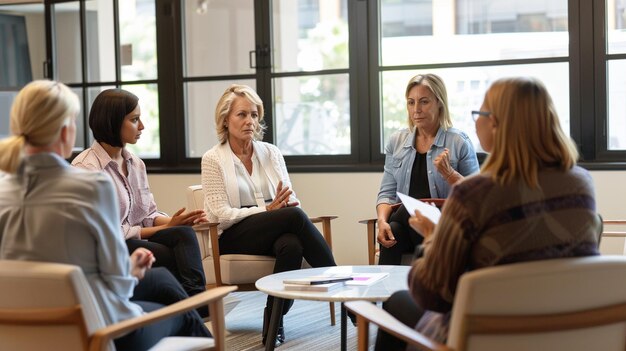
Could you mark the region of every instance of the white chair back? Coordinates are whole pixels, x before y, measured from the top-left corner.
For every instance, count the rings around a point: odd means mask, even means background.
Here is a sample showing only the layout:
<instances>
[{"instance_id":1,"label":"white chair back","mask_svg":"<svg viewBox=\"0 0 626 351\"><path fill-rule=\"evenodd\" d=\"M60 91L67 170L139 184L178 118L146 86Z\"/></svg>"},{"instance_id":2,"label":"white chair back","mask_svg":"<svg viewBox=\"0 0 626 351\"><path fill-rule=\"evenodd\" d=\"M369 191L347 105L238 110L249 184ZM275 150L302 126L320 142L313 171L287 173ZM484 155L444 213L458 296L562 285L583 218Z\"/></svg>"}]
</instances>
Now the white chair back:
<instances>
[{"instance_id":1,"label":"white chair back","mask_svg":"<svg viewBox=\"0 0 626 351\"><path fill-rule=\"evenodd\" d=\"M593 257L558 259L506 265L473 271L462 276L456 293L449 336L448 345L457 350L479 350L483 351L498 350L598 350L609 351L624 350L626 343L626 292L626 256L595 256ZM493 335L486 330L497 331Z\"/></svg>"},{"instance_id":2,"label":"white chair back","mask_svg":"<svg viewBox=\"0 0 626 351\"><path fill-rule=\"evenodd\" d=\"M0 350L82 350L87 348L88 336L96 330L104 327L105 323L96 301L81 269L76 266L63 264L6 260L0 260L0 322ZM114 349L111 343L108 348Z\"/></svg>"}]
</instances>

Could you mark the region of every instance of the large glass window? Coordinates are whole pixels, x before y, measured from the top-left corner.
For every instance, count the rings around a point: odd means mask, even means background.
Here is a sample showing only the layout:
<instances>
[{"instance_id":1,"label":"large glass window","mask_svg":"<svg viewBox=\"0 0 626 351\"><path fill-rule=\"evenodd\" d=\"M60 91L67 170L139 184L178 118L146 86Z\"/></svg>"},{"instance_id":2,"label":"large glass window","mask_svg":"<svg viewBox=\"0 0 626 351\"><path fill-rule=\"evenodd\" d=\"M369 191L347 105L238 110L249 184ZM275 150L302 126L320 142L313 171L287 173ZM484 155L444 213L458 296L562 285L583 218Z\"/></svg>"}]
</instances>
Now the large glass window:
<instances>
[{"instance_id":1,"label":"large glass window","mask_svg":"<svg viewBox=\"0 0 626 351\"><path fill-rule=\"evenodd\" d=\"M557 0L548 2L541 0L519 0L505 1L483 0L454 0L455 11L449 11L450 1L434 1L416 0L394 1L388 0L380 3L380 32L381 110L381 130L383 142L380 146L381 152L391 133L408 126L404 95L406 84L414 74L430 72L440 75L446 84L454 126L463 130L474 140L476 148L480 149L469 112L480 107L485 92L491 82L503 76L522 75L536 76L554 89L549 90L554 94L565 130L569 130L568 47L568 0ZM420 23L432 23L432 33L406 30L390 35L394 31L385 29L391 24L399 22L405 13L415 13L429 18ZM563 62L542 64L536 62L546 58L557 59ZM459 68L437 68L442 66L459 65ZM398 66L406 66L407 70L398 70ZM508 61L507 66L499 63L504 60ZM423 69L422 64L433 68ZM387 71L386 67L393 67L392 71Z\"/></svg>"},{"instance_id":2,"label":"large glass window","mask_svg":"<svg viewBox=\"0 0 626 351\"><path fill-rule=\"evenodd\" d=\"M607 1L606 7L607 11L606 21L607 41L607 54L609 54L607 65L608 117L607 150L626 150L626 36L626 0L614 0L612 1Z\"/></svg>"},{"instance_id":3,"label":"large glass window","mask_svg":"<svg viewBox=\"0 0 626 351\"><path fill-rule=\"evenodd\" d=\"M540 78L551 92L564 129L576 141L586 165L604 167L626 156L626 0L373 0L369 1L325 0L49 0L52 46L45 48L45 25L40 19L43 5L0 5L0 112L6 115L17 90L29 80L47 76L67 83L83 100L77 148L89 146L92 134L85 127L86 115L96 94L109 87L123 87L139 95L146 131L133 150L147 160L148 167L161 170L198 171L200 157L217 142L214 123L215 103L230 83L246 84L257 90L265 104L267 131L264 139L280 147L291 170L318 171L320 166L329 171L379 170L383 160L382 151L390 135L407 124L404 90L407 82L414 74L432 72L442 76L446 84L454 126L468 133L480 151L469 111L479 107L487 87L496 79L507 76L525 75ZM18 28L26 26L28 50L18 44L25 40ZM0 118L0 134L8 133L8 121ZM50 64L41 65L48 57Z\"/></svg>"},{"instance_id":4,"label":"large glass window","mask_svg":"<svg viewBox=\"0 0 626 351\"><path fill-rule=\"evenodd\" d=\"M17 92L26 84L32 80L44 78L43 63L46 59L44 8L43 4L23 4L19 5L0 5L0 139L10 135L9 124L10 109Z\"/></svg>"},{"instance_id":5,"label":"large glass window","mask_svg":"<svg viewBox=\"0 0 626 351\"><path fill-rule=\"evenodd\" d=\"M138 143L128 147L142 158L160 158L160 129L159 98L157 80L156 25L155 0L134 0L130 1L110 0L89 0L87 1L52 2L50 18L52 26L52 77L70 86L81 98L83 108L77 122L77 152L89 146L93 140L92 134L88 129L87 117L91 104L99 92L107 88L116 87L127 89L138 96L145 128L142 138Z\"/></svg>"},{"instance_id":6,"label":"large glass window","mask_svg":"<svg viewBox=\"0 0 626 351\"><path fill-rule=\"evenodd\" d=\"M280 98L275 99L275 124L276 144L284 155L323 155L350 154L350 123L349 78L347 74L336 74L296 77L274 78L274 86L275 96Z\"/></svg>"},{"instance_id":7,"label":"large glass window","mask_svg":"<svg viewBox=\"0 0 626 351\"><path fill-rule=\"evenodd\" d=\"M417 74L432 73L439 75L445 82L448 94L448 104L454 127L459 128L469 135L477 151L484 151L481 147L475 132L475 124L471 117L471 111L479 109L483 101L484 93L492 82L500 78L514 76L533 76L541 79L551 94L564 131L570 128L570 113L568 79L568 63L545 63L543 64L507 65L449 68L421 70L391 71L382 73L383 90L382 94L383 106L382 117L385 122L383 131L385 135L390 135L399 129L408 127L405 93L406 84L410 78Z\"/></svg>"},{"instance_id":8,"label":"large glass window","mask_svg":"<svg viewBox=\"0 0 626 351\"><path fill-rule=\"evenodd\" d=\"M273 55L272 80L274 111L274 141L285 155L348 155L351 151L349 63L350 58L347 4L347 0L272 0L272 45L270 51ZM316 75L284 73L314 71Z\"/></svg>"},{"instance_id":9,"label":"large glass window","mask_svg":"<svg viewBox=\"0 0 626 351\"><path fill-rule=\"evenodd\" d=\"M257 51L255 47L254 3L248 0L232 0L230 1L186 1L182 3L185 63L183 67L186 150L186 157L200 157L209 149L218 142L215 129L214 115L217 102L227 87L233 83L244 84L256 89L256 79Z\"/></svg>"}]
</instances>

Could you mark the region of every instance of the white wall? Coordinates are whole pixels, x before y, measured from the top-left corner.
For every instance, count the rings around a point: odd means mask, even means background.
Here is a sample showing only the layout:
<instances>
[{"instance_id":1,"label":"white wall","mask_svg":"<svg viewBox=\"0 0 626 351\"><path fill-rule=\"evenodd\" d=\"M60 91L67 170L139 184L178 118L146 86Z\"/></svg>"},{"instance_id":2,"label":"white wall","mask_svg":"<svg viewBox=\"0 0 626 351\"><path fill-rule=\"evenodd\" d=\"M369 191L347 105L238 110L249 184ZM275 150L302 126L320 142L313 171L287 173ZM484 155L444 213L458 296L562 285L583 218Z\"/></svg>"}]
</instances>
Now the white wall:
<instances>
[{"instance_id":1,"label":"white wall","mask_svg":"<svg viewBox=\"0 0 626 351\"><path fill-rule=\"evenodd\" d=\"M358 220L375 217L374 205L382 173L295 173L291 175L294 188L303 205L303 209L311 216L330 214L340 216L333 223L333 250L338 264L367 264L367 249L365 225L359 224ZM617 186L626 176L626 172L610 171L596 171L591 173L594 179L599 213L606 219L626 219L626 187ZM153 174L148 177L159 208L165 212L172 213L177 209L186 205L185 189L188 185L200 183L200 175L159 175ZM624 239L604 238L600 250L607 254L622 254L624 250Z\"/></svg>"}]
</instances>

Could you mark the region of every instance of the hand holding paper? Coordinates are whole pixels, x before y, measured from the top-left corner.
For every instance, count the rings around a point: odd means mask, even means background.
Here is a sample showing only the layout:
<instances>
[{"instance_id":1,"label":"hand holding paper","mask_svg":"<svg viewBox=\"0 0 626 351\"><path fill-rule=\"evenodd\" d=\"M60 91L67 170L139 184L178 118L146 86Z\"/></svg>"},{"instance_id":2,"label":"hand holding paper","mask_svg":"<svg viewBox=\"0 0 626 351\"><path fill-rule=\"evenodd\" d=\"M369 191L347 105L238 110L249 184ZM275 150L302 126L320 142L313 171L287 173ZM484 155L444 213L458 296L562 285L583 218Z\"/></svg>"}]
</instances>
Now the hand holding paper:
<instances>
[{"instance_id":1,"label":"hand holding paper","mask_svg":"<svg viewBox=\"0 0 626 351\"><path fill-rule=\"evenodd\" d=\"M408 212L412 216L409 220L409 225L418 232L425 238L429 237L433 233L435 224L437 223L441 214L438 208L406 195L399 193L397 193Z\"/></svg>"},{"instance_id":2,"label":"hand holding paper","mask_svg":"<svg viewBox=\"0 0 626 351\"><path fill-rule=\"evenodd\" d=\"M436 207L404 194L397 192L397 194L404 205L408 213L411 215L413 215L417 209L421 214L429 219L435 224L439 221L441 214L440 210Z\"/></svg>"}]
</instances>

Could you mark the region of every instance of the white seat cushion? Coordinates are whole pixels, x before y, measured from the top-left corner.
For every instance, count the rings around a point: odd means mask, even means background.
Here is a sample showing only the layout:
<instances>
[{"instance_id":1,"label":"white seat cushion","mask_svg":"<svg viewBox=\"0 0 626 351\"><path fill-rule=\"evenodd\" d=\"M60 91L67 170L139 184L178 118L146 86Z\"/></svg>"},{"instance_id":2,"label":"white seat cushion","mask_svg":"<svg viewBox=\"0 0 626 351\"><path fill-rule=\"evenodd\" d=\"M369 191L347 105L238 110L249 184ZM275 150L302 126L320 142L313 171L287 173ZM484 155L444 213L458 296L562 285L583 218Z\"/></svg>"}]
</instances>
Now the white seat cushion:
<instances>
[{"instance_id":1,"label":"white seat cushion","mask_svg":"<svg viewBox=\"0 0 626 351\"><path fill-rule=\"evenodd\" d=\"M274 257L257 255L228 254L220 256L221 274L222 282L226 284L246 284L253 283L257 280L273 273L275 261Z\"/></svg>"},{"instance_id":2,"label":"white seat cushion","mask_svg":"<svg viewBox=\"0 0 626 351\"><path fill-rule=\"evenodd\" d=\"M212 338L192 337L167 337L164 338L151 348L150 347L150 351L169 351L173 350L190 351L199 351L208 349L214 347L214 341Z\"/></svg>"}]
</instances>

